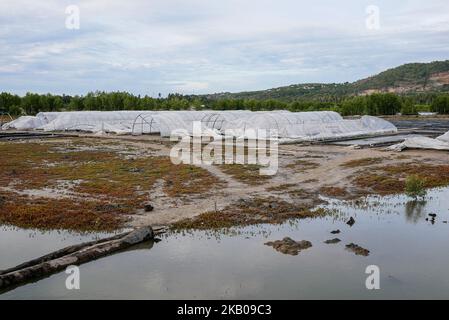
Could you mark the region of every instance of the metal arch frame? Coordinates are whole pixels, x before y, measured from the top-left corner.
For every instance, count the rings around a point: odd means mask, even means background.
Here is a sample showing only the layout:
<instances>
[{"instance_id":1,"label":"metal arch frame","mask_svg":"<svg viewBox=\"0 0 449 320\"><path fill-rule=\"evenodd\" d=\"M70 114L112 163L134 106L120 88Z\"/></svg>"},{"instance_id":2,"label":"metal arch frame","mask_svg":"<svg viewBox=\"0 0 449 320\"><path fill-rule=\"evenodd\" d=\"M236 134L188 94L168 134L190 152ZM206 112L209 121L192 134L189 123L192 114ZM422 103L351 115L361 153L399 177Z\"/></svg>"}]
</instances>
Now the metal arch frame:
<instances>
[{"instance_id":1,"label":"metal arch frame","mask_svg":"<svg viewBox=\"0 0 449 320\"><path fill-rule=\"evenodd\" d=\"M141 113L135 119L133 123L131 135L137 135L139 134L135 134L135 127L137 123L137 121L140 117L142 120L142 122L140 122L141 128L141 134L143 134L143 128L144 124L146 124L150 126L150 135L152 132L153 125L156 121L154 119L153 114ZM151 117L151 119L149 123L147 120L148 117Z\"/></svg>"},{"instance_id":2,"label":"metal arch frame","mask_svg":"<svg viewBox=\"0 0 449 320\"><path fill-rule=\"evenodd\" d=\"M224 122L227 120L223 119L219 119L223 117L222 116L220 113L212 113L208 114L205 114L201 120L201 123L206 123L206 127L213 129L221 130ZM216 127L217 121L220 120L220 126L218 127ZM212 127L210 124L212 121ZM205 122L205 118L207 119Z\"/></svg>"}]
</instances>

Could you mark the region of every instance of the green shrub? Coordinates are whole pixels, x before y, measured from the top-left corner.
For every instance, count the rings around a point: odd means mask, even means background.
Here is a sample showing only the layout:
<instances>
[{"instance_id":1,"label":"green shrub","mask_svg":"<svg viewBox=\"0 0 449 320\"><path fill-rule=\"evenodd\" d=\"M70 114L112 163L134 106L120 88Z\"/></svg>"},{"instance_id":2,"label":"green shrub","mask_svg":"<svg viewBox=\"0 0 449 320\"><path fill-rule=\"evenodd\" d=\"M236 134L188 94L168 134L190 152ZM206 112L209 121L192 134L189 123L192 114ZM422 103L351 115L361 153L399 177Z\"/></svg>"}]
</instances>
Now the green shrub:
<instances>
[{"instance_id":1,"label":"green shrub","mask_svg":"<svg viewBox=\"0 0 449 320\"><path fill-rule=\"evenodd\" d=\"M416 175L412 175L407 177L405 184L405 192L407 196L417 199L419 197L425 197L427 193L425 189L425 180Z\"/></svg>"}]
</instances>

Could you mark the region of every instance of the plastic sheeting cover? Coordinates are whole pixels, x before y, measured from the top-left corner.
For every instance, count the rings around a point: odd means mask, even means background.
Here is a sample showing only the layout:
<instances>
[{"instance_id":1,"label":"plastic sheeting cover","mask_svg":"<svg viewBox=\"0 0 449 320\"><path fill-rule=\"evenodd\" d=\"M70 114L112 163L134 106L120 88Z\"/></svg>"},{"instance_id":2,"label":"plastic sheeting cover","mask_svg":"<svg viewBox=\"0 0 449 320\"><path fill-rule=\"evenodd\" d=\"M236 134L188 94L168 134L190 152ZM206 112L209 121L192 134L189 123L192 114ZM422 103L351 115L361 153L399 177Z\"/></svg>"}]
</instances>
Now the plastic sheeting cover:
<instances>
[{"instance_id":1,"label":"plastic sheeting cover","mask_svg":"<svg viewBox=\"0 0 449 320\"><path fill-rule=\"evenodd\" d=\"M401 143L393 145L386 149L396 151L401 151L408 148L413 149L422 149L445 150L449 150L449 131L444 134L436 138L435 139L423 136L414 137L406 139Z\"/></svg>"},{"instance_id":2,"label":"plastic sheeting cover","mask_svg":"<svg viewBox=\"0 0 449 320\"><path fill-rule=\"evenodd\" d=\"M330 140L351 137L375 135L397 132L396 127L390 123L379 118L367 116L354 120L343 119L338 113L330 111L309 112L269 111L254 112L242 110L234 111L87 111L65 112L42 112L33 117L22 117L4 126L5 129L12 129L29 130L33 129L49 131L81 131L97 133L134 134L158 133L162 136L169 136L174 132L192 133L194 122L201 122L202 128L209 130L218 134L237 137L248 137L261 128L272 133L273 137L283 140Z\"/></svg>"},{"instance_id":3,"label":"plastic sheeting cover","mask_svg":"<svg viewBox=\"0 0 449 320\"><path fill-rule=\"evenodd\" d=\"M270 135L279 138L284 141L296 141L335 140L344 138L366 136L393 133L397 132L397 128L389 122L376 117L366 116L359 119L349 120L343 119L338 113L328 112L324 112L321 118L319 112L308 113L292 113L292 115L285 113L272 114L264 115L265 114L256 115L248 119L235 121L227 124L226 133L238 137L251 137L256 129L261 129L270 130Z\"/></svg>"},{"instance_id":4,"label":"plastic sheeting cover","mask_svg":"<svg viewBox=\"0 0 449 320\"><path fill-rule=\"evenodd\" d=\"M12 129L23 130L30 130L35 129L40 127L45 123L40 118L32 116L23 116L3 125L2 130Z\"/></svg>"}]
</instances>

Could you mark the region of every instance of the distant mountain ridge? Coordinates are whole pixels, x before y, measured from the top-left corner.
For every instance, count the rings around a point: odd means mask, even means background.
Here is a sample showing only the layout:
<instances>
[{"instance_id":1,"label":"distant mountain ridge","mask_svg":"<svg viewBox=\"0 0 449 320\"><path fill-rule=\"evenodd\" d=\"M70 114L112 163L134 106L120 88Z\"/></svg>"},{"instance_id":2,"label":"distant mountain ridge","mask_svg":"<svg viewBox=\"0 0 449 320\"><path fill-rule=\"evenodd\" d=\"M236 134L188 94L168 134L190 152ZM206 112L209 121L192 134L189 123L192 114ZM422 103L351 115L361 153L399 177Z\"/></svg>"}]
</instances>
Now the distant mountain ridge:
<instances>
[{"instance_id":1,"label":"distant mountain ridge","mask_svg":"<svg viewBox=\"0 0 449 320\"><path fill-rule=\"evenodd\" d=\"M286 101L301 100L326 100L335 97L340 97L354 95L363 95L381 92L388 92L400 94L410 94L428 92L449 92L449 60L443 61L436 61L428 63L411 63L402 65L382 72L376 75L350 83L311 83L297 84L265 90L234 93L227 92L204 95L202 97L213 100L222 99L251 99L260 100L273 99Z\"/></svg>"}]
</instances>

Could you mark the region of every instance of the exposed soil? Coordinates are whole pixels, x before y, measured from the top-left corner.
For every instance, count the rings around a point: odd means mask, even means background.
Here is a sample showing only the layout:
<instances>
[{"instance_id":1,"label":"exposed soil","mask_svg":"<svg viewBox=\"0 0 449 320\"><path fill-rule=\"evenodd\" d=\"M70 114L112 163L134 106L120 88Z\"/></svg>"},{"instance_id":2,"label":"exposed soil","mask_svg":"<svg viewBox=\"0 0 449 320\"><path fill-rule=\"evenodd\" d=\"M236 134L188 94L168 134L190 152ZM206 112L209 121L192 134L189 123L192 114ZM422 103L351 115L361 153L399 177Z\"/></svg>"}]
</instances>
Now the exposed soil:
<instances>
[{"instance_id":1,"label":"exposed soil","mask_svg":"<svg viewBox=\"0 0 449 320\"><path fill-rule=\"evenodd\" d=\"M0 222L25 227L35 227L47 229L108 230L128 226L134 227L151 224L155 226L175 224L176 228L217 228L258 223L279 223L291 218L310 217L323 212L314 211L314 207L321 202L319 195L341 199L352 199L370 194L382 194L403 193L406 176L415 174L426 179L426 188L449 185L449 166L447 162L447 152L423 150L407 150L400 154L382 149L356 149L333 145L279 145L279 168L275 176L259 176L259 167L252 165L173 165L168 156L171 144L154 136L101 138L83 135L83 138L57 139L26 142L0 142ZM151 205L155 210L145 211L146 205ZM266 202L277 208L266 207Z\"/></svg>"}]
</instances>

